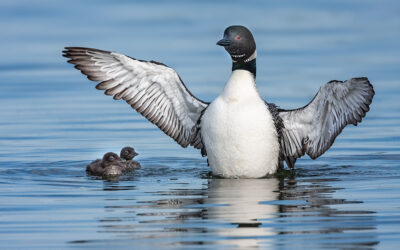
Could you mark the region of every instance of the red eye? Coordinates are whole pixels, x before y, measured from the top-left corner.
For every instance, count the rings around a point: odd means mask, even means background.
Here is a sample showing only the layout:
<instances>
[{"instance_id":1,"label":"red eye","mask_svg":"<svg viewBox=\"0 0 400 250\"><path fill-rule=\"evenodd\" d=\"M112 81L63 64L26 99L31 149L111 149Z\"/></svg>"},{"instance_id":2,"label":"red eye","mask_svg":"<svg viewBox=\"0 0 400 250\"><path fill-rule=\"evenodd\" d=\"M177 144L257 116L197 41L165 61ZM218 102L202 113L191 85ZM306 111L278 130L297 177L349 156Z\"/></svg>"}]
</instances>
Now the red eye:
<instances>
[{"instance_id":1,"label":"red eye","mask_svg":"<svg viewBox=\"0 0 400 250\"><path fill-rule=\"evenodd\" d=\"M236 40L240 40L241 38L238 34L235 38Z\"/></svg>"}]
</instances>

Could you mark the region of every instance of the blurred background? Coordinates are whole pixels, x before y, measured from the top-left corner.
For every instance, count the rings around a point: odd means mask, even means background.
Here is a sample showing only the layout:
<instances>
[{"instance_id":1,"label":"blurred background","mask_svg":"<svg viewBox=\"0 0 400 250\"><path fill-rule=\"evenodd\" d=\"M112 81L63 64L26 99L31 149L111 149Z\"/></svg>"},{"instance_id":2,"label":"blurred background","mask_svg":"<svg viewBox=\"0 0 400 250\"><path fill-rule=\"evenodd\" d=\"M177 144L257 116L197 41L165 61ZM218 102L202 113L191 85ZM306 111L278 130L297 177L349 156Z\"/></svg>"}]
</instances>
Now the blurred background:
<instances>
[{"instance_id":1,"label":"blurred background","mask_svg":"<svg viewBox=\"0 0 400 250\"><path fill-rule=\"evenodd\" d=\"M371 249L377 247L393 249L399 246L400 154L400 2L395 0L267 1L126 1L101 1L0 0L0 246L9 249L59 249L75 247L112 248L184 248L193 247L214 249L221 246L247 249L251 247L289 249L308 248ZM88 80L61 56L64 46L82 46L118 52L140 59L163 62L176 70L192 93L204 101L212 101L222 90L231 73L231 59L223 48L216 45L226 27L234 24L245 25L252 31L257 43L257 84L261 95L267 100L285 108L297 108L309 103L321 85L331 80L344 80L354 77L367 76L374 86L376 93L369 112L358 127L347 126L329 151L315 161L306 156L297 161L295 172L257 180L214 179L210 177L206 161L195 148L184 149L139 115L123 101L116 101L95 89L95 83ZM134 145L143 168L113 183L85 175L85 165L109 151L119 152L126 145Z\"/></svg>"},{"instance_id":2,"label":"blurred background","mask_svg":"<svg viewBox=\"0 0 400 250\"><path fill-rule=\"evenodd\" d=\"M267 100L285 108L297 108L308 103L322 84L334 79L341 80L366 75L375 86L376 95L366 119L357 130L357 136L352 135L353 128L346 128L335 144L338 150L346 139L357 139L361 137L375 138L372 145L364 143L358 147L374 146L379 148L374 151L399 151L399 124L400 62L400 4L396 1L309 1L305 2L289 1L165 1L34 1L12 1L2 0L0 4L0 115L0 161L26 161L87 160L97 156L101 152L118 149L125 145L135 145L143 156L179 154L200 157L196 150L184 150L134 111L122 101L115 101L94 89L95 83L88 80L70 65L60 54L64 46L83 46L119 52L139 59L160 61L175 69L180 75L189 89L202 100L209 101L214 99L222 89L230 74L231 64L228 54L220 47L215 44L227 26L234 24L246 25L253 33L257 43L257 82L261 95ZM397 140L377 140L395 136Z\"/></svg>"}]
</instances>

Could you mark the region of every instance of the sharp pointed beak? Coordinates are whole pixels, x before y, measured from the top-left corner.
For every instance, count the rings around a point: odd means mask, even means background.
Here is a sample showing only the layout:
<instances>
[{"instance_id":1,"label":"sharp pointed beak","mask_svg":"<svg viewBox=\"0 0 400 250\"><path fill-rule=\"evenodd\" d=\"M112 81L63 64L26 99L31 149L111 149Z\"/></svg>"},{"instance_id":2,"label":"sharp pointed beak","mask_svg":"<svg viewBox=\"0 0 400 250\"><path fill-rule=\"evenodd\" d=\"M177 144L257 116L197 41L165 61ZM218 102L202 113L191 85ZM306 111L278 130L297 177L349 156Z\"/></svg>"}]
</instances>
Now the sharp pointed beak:
<instances>
[{"instance_id":1,"label":"sharp pointed beak","mask_svg":"<svg viewBox=\"0 0 400 250\"><path fill-rule=\"evenodd\" d=\"M138 155L140 155L136 152L134 152L134 157Z\"/></svg>"},{"instance_id":2,"label":"sharp pointed beak","mask_svg":"<svg viewBox=\"0 0 400 250\"><path fill-rule=\"evenodd\" d=\"M229 46L231 44L230 40L229 40L225 38L224 38L220 40L215 44L222 46L226 47L224 46Z\"/></svg>"}]
</instances>

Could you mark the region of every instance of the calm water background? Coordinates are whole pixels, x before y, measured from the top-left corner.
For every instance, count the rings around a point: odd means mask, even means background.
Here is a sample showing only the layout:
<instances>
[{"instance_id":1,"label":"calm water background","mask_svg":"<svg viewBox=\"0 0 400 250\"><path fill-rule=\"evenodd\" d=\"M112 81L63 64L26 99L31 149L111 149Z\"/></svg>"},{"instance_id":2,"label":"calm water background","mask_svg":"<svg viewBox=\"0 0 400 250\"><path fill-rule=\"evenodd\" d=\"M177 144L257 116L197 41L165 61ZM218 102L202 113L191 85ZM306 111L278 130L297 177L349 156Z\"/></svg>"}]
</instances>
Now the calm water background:
<instances>
[{"instance_id":1,"label":"calm water background","mask_svg":"<svg viewBox=\"0 0 400 250\"><path fill-rule=\"evenodd\" d=\"M400 48L400 1L318 1L297 2L285 1L231 1L227 2L203 1L15 1L1 0L0 5L0 242L2 248L154 248L162 247L181 248L280 248L396 248L400 243ZM215 45L225 28L232 24L243 24L251 29L256 39L258 51L258 87L262 96L284 108L294 108L306 104L314 95L321 84L333 79L343 80L357 76L368 76L375 87L376 95L367 116L358 127L351 126L346 128L329 151L315 161L305 157L298 161L296 172L274 178L254 180L226 180L209 178L206 161L195 149L183 149L121 101L115 101L94 89L95 83L89 81L60 56L63 46L84 46L116 51L138 58L163 62L177 70L190 90L201 99L211 101L221 91L230 73L230 59L223 49ZM124 145L134 145L144 168L114 183L86 176L85 165L108 151L119 151Z\"/></svg>"}]
</instances>

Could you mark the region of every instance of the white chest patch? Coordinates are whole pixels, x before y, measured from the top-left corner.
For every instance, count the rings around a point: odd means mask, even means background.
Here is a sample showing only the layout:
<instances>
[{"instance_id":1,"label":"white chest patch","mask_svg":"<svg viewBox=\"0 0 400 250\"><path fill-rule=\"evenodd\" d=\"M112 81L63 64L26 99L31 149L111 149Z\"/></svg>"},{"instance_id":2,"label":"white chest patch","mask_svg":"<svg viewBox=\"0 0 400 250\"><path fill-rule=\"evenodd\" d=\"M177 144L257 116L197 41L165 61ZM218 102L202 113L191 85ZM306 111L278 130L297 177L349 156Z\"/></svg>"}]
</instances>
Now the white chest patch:
<instances>
[{"instance_id":1,"label":"white chest patch","mask_svg":"<svg viewBox=\"0 0 400 250\"><path fill-rule=\"evenodd\" d=\"M254 79L251 73L245 70L234 70L221 95L214 100L208 107L203 116L201 122L201 132L203 143L206 149L209 162L213 174L228 178L259 178L275 172L278 164L279 150L279 144L276 129L271 115L266 105L256 90Z\"/></svg>"}]
</instances>

